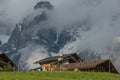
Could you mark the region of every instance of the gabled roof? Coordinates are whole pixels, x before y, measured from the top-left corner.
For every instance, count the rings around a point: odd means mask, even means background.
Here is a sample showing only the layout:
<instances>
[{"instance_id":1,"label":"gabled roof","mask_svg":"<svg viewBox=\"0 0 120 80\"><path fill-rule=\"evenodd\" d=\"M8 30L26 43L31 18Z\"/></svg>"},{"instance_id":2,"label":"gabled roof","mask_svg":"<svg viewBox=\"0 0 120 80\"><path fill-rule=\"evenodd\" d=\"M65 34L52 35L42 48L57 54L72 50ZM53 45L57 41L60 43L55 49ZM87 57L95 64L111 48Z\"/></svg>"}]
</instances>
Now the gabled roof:
<instances>
[{"instance_id":1,"label":"gabled roof","mask_svg":"<svg viewBox=\"0 0 120 80\"><path fill-rule=\"evenodd\" d=\"M40 64L45 64L51 62L58 61L58 58L62 57L64 59L68 58L72 56L74 56L80 59L80 57L75 53L71 53L73 54L65 54L61 56L54 56L45 58L36 62L33 63L35 64L39 63Z\"/></svg>"},{"instance_id":2,"label":"gabled roof","mask_svg":"<svg viewBox=\"0 0 120 80\"><path fill-rule=\"evenodd\" d=\"M86 69L95 68L96 66L108 61L110 60L108 59L98 59L100 60L91 61L80 63L73 63L67 64L63 64L62 67L64 67L68 69L73 69L77 68L82 69Z\"/></svg>"},{"instance_id":3,"label":"gabled roof","mask_svg":"<svg viewBox=\"0 0 120 80\"><path fill-rule=\"evenodd\" d=\"M5 64L10 63L11 65L16 67L16 66L6 54L2 52L0 52L0 64Z\"/></svg>"},{"instance_id":4,"label":"gabled roof","mask_svg":"<svg viewBox=\"0 0 120 80\"><path fill-rule=\"evenodd\" d=\"M96 66L108 61L110 60L108 59L100 59L98 60L92 61L81 63L79 67L81 68L79 69L92 68L96 67Z\"/></svg>"}]
</instances>

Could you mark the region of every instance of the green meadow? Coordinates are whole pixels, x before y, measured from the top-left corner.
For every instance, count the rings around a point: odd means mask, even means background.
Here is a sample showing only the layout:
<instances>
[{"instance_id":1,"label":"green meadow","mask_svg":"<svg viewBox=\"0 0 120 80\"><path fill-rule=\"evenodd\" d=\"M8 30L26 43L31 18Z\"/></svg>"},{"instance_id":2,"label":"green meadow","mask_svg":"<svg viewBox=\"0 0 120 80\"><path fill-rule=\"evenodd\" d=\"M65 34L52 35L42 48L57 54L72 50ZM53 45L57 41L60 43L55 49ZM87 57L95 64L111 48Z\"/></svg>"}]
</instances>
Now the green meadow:
<instances>
[{"instance_id":1,"label":"green meadow","mask_svg":"<svg viewBox=\"0 0 120 80\"><path fill-rule=\"evenodd\" d=\"M64 72L0 72L0 80L120 80L120 76L119 74L105 73L88 72L78 72L66 71Z\"/></svg>"}]
</instances>

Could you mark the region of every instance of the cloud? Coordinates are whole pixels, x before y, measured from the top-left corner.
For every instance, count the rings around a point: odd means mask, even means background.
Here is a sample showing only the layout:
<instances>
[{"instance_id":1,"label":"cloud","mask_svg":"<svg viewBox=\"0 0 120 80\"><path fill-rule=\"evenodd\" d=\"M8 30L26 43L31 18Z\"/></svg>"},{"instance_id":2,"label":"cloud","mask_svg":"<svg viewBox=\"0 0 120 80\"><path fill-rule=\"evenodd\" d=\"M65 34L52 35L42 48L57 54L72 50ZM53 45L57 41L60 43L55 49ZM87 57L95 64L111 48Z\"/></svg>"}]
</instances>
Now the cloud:
<instances>
[{"instance_id":1,"label":"cloud","mask_svg":"<svg viewBox=\"0 0 120 80\"><path fill-rule=\"evenodd\" d=\"M39 60L49 56L48 54L49 54L47 51L47 49L41 46L33 44L29 44L28 46L18 51L18 54L22 54L21 55L19 62L17 66L23 71L26 70L24 71L32 69L39 67L40 66L36 64L32 64L35 62Z\"/></svg>"},{"instance_id":2,"label":"cloud","mask_svg":"<svg viewBox=\"0 0 120 80\"><path fill-rule=\"evenodd\" d=\"M119 5L120 1L118 0L82 0L73 0L75 1L69 0L71 1L67 0L65 1L61 1L61 5L58 5L57 8L59 10L57 15L59 15L59 17L57 17L56 21L59 20L58 23L60 22L60 24L66 24L66 23L70 24L73 22L77 22L81 24L81 26L82 27L86 26L90 26L91 29L89 31L81 32L81 29L78 29L78 34L81 35L81 36L76 39L78 40L72 43L68 43L64 48L60 50L60 54L61 53L81 52L83 50L89 49L94 51L98 51L102 58L106 57L111 59L117 67L118 69L120 65L119 64L119 48L120 46L118 46L119 42L120 32L119 33L120 27L119 28L120 22L120 12ZM84 22L88 22L84 25L83 26ZM63 7L58 7L58 6L62 6ZM57 2L55 3L57 4Z\"/></svg>"},{"instance_id":3,"label":"cloud","mask_svg":"<svg viewBox=\"0 0 120 80\"><path fill-rule=\"evenodd\" d=\"M9 38L9 36L4 35L0 35L0 39L2 43L3 44L7 42Z\"/></svg>"},{"instance_id":4,"label":"cloud","mask_svg":"<svg viewBox=\"0 0 120 80\"><path fill-rule=\"evenodd\" d=\"M0 30L4 30L1 32L0 33L1 34L10 35L15 26L15 24L16 24L23 20L23 18L24 18L33 11L33 7L38 0L0 0ZM9 28L9 33L8 31Z\"/></svg>"}]
</instances>

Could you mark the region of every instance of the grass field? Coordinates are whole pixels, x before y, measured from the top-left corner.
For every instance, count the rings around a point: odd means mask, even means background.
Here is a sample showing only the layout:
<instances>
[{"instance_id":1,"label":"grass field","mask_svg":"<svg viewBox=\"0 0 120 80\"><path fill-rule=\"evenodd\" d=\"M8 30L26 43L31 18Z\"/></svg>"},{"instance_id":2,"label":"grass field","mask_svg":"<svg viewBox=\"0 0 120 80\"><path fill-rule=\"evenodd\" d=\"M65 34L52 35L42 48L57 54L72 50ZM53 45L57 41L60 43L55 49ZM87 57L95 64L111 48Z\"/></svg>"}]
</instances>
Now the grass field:
<instances>
[{"instance_id":1,"label":"grass field","mask_svg":"<svg viewBox=\"0 0 120 80\"><path fill-rule=\"evenodd\" d=\"M0 80L120 80L120 75L118 74L104 73L97 73L91 72L93 73L85 72L0 72Z\"/></svg>"}]
</instances>

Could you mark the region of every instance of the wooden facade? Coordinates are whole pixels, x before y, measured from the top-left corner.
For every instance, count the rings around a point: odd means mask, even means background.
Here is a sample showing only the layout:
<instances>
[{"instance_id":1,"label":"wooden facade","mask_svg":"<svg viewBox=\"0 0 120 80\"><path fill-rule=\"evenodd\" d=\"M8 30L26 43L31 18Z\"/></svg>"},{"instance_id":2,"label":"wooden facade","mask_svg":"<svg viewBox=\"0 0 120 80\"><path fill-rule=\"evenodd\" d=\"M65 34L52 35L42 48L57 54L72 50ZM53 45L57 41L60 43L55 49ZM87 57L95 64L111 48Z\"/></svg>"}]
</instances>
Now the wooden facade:
<instances>
[{"instance_id":1,"label":"wooden facade","mask_svg":"<svg viewBox=\"0 0 120 80\"><path fill-rule=\"evenodd\" d=\"M101 60L96 60L91 62L83 63L84 64L90 63L95 65L88 67L90 68L83 68L85 67L81 68L80 66L80 70L83 71L89 71L102 72L107 72L118 73L118 71L117 70L109 59L103 60L105 59L99 59Z\"/></svg>"}]
</instances>

